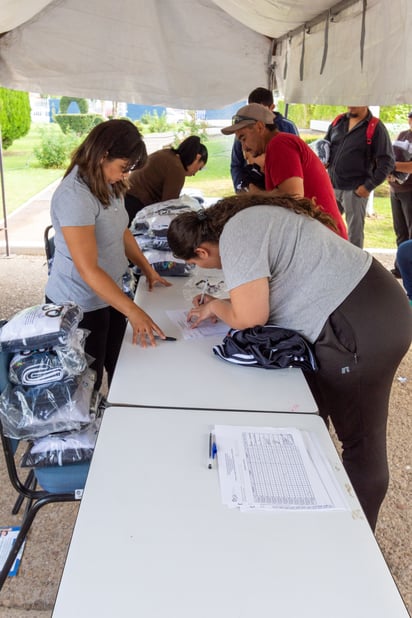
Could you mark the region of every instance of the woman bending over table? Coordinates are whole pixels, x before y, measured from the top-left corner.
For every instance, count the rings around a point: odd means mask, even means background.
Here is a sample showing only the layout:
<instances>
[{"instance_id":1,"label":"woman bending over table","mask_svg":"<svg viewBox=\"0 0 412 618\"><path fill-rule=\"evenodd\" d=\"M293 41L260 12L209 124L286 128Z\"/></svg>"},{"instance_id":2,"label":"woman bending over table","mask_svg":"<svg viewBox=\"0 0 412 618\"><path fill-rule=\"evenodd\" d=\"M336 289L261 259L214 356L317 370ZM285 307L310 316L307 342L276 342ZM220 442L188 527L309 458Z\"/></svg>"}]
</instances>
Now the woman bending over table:
<instances>
[{"instance_id":1,"label":"woman bending over table","mask_svg":"<svg viewBox=\"0 0 412 618\"><path fill-rule=\"evenodd\" d=\"M95 359L91 366L97 373L95 389L99 389L102 381L103 369L106 368L110 386L125 329L127 317L133 329L133 343L140 343L144 348L148 343L155 345L155 334L164 339L164 333L157 324L122 291L122 279L128 268L128 260L139 266L147 277L150 290L157 283L169 285L148 263L128 228L128 218L124 203L128 175L131 169L144 163L146 156L146 149L140 133L130 121L118 119L101 123L94 128L74 153L64 177L54 194L51 203L51 219L55 232L55 252L50 275L46 287L46 299L56 303L72 300L82 308L84 316L79 326L90 331L85 343L85 351Z\"/></svg>"},{"instance_id":2,"label":"woman bending over table","mask_svg":"<svg viewBox=\"0 0 412 618\"><path fill-rule=\"evenodd\" d=\"M155 203L178 198L184 185L186 177L193 176L206 165L208 158L208 152L206 146L202 144L198 136L190 136L181 142L177 148L166 148L150 154L144 166L131 173L129 180L130 185L125 200L126 208L129 215L129 226L139 210L148 205Z\"/></svg>"},{"instance_id":3,"label":"woman bending over table","mask_svg":"<svg viewBox=\"0 0 412 618\"><path fill-rule=\"evenodd\" d=\"M321 414L326 422L331 419L343 448L343 462L371 527L375 529L379 509L387 490L389 477L386 452L386 429L389 397L394 374L412 339L412 314L405 294L393 276L366 252L346 241L333 231L334 221L309 200L265 195L242 194L221 200L207 210L178 215L169 226L168 242L175 256L204 268L222 268L230 299L218 299L206 294L201 305L199 295L195 297L188 318L194 327L207 318L220 318L232 328L242 329L258 325L273 324L297 331L312 343L320 370L305 373Z\"/></svg>"}]
</instances>

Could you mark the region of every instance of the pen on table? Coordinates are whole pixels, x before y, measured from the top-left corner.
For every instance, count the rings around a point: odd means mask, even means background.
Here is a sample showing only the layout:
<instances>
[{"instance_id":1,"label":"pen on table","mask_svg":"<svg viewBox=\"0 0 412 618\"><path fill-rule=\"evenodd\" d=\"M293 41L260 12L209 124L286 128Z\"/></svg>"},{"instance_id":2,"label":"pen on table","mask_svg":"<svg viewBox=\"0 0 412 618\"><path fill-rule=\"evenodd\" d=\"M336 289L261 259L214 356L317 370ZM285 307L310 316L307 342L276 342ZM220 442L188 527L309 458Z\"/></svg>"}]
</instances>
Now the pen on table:
<instances>
[{"instance_id":1,"label":"pen on table","mask_svg":"<svg viewBox=\"0 0 412 618\"><path fill-rule=\"evenodd\" d=\"M208 465L208 469L212 469L213 455L213 434L211 433L209 433L209 452Z\"/></svg>"},{"instance_id":2,"label":"pen on table","mask_svg":"<svg viewBox=\"0 0 412 618\"><path fill-rule=\"evenodd\" d=\"M203 285L202 291L201 294L199 301L199 303L200 305L204 303L204 299L206 291L208 284L208 279L206 279Z\"/></svg>"},{"instance_id":3,"label":"pen on table","mask_svg":"<svg viewBox=\"0 0 412 618\"><path fill-rule=\"evenodd\" d=\"M213 441L212 450L212 459L214 459L216 457L217 453L217 446L215 441Z\"/></svg>"},{"instance_id":4,"label":"pen on table","mask_svg":"<svg viewBox=\"0 0 412 618\"><path fill-rule=\"evenodd\" d=\"M215 459L217 452L217 448L216 443L214 439L213 433L209 433L209 452L208 465L208 469L212 469L213 465L213 460Z\"/></svg>"},{"instance_id":5,"label":"pen on table","mask_svg":"<svg viewBox=\"0 0 412 618\"><path fill-rule=\"evenodd\" d=\"M167 336L164 338L161 337L157 335L155 335L155 338L158 339L165 341L177 341L177 339L176 338L171 336Z\"/></svg>"}]
</instances>

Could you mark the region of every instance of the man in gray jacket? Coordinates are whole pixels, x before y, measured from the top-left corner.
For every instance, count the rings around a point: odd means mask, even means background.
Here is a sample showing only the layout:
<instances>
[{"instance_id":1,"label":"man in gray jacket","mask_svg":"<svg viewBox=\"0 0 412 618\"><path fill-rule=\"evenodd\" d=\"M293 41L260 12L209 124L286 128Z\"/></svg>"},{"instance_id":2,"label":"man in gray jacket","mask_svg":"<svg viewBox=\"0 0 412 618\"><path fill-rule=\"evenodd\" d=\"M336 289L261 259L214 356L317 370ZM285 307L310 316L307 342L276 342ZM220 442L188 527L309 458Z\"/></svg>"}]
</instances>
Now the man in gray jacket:
<instances>
[{"instance_id":1,"label":"man in gray jacket","mask_svg":"<svg viewBox=\"0 0 412 618\"><path fill-rule=\"evenodd\" d=\"M368 198L370 193L380 184L384 181L394 168L394 156L390 137L386 128L381 121L375 120L367 106L357 107L349 106L347 113L340 116L330 125L325 137L330 143L330 159L327 167L331 179L339 209L345 214L349 239L354 245L363 248L364 236L364 223Z\"/></svg>"}]
</instances>

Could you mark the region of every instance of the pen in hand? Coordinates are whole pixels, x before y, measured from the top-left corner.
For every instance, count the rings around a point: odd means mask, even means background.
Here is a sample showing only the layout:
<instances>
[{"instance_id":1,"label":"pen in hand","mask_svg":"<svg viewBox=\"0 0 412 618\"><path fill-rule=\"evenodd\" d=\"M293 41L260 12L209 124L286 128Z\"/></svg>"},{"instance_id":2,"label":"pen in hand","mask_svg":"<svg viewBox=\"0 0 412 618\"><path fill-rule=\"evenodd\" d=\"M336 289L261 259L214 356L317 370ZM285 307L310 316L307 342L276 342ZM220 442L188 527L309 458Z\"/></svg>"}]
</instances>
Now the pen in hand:
<instances>
[{"instance_id":1,"label":"pen in hand","mask_svg":"<svg viewBox=\"0 0 412 618\"><path fill-rule=\"evenodd\" d=\"M206 278L205 282L204 282L201 294L199 301L199 305L205 304L204 303L204 299L208 284L208 279Z\"/></svg>"}]
</instances>

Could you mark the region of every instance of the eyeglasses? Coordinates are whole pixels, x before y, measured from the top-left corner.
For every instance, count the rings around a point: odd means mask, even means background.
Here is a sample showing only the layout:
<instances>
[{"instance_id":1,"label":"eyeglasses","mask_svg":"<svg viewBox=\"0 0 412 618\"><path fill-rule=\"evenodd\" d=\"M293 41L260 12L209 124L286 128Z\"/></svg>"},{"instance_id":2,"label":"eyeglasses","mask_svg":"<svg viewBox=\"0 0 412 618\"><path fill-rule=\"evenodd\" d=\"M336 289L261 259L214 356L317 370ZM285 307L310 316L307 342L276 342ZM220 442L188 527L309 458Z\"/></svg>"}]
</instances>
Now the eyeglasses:
<instances>
[{"instance_id":1,"label":"eyeglasses","mask_svg":"<svg viewBox=\"0 0 412 618\"><path fill-rule=\"evenodd\" d=\"M141 163L139 159L133 163L126 165L123 169L123 173L126 174L131 172L141 167Z\"/></svg>"},{"instance_id":2,"label":"eyeglasses","mask_svg":"<svg viewBox=\"0 0 412 618\"><path fill-rule=\"evenodd\" d=\"M245 120L249 120L255 122L257 122L258 121L254 118L249 117L237 114L232 117L232 125L237 124L237 123Z\"/></svg>"}]
</instances>

